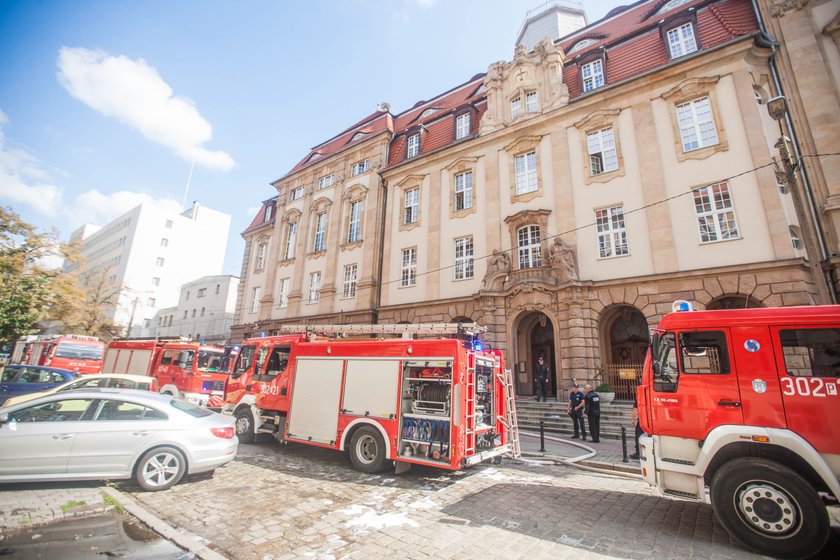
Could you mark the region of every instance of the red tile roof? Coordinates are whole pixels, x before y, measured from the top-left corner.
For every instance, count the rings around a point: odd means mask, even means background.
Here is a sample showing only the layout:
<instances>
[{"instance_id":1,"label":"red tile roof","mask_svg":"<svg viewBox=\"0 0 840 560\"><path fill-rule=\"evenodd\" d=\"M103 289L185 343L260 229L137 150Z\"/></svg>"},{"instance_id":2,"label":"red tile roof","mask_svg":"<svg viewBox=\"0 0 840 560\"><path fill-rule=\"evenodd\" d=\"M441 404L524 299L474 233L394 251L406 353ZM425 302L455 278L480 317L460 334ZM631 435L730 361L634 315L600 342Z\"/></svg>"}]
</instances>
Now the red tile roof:
<instances>
[{"instance_id":1,"label":"red tile roof","mask_svg":"<svg viewBox=\"0 0 840 560\"><path fill-rule=\"evenodd\" d=\"M263 204L250 224L241 234L244 235L254 230L258 229L267 224L273 224L276 217L276 208L277 196L263 202ZM272 207L272 212L271 219L266 223L265 218L266 212L268 207Z\"/></svg>"}]
</instances>

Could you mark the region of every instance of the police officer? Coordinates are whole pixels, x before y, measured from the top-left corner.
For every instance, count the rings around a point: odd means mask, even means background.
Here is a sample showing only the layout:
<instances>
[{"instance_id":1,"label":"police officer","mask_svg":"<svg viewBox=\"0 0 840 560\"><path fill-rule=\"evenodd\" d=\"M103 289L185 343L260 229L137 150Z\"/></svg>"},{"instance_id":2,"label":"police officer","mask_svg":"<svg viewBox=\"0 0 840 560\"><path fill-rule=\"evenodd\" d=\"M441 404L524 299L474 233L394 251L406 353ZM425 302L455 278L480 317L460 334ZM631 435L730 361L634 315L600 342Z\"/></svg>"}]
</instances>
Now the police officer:
<instances>
[{"instance_id":1,"label":"police officer","mask_svg":"<svg viewBox=\"0 0 840 560\"><path fill-rule=\"evenodd\" d=\"M542 396L543 403L547 401L547 395L550 372L548 367L545 363L544 356L539 356L535 372L535 376L537 385L537 393L535 400L539 402Z\"/></svg>"},{"instance_id":2,"label":"police officer","mask_svg":"<svg viewBox=\"0 0 840 560\"><path fill-rule=\"evenodd\" d=\"M599 443L600 421L600 395L593 389L591 384L587 384L584 389L585 390L584 403L584 410L589 423L589 430L591 437L591 441L595 443Z\"/></svg>"},{"instance_id":3,"label":"police officer","mask_svg":"<svg viewBox=\"0 0 840 560\"><path fill-rule=\"evenodd\" d=\"M579 392L577 384L573 384L571 390L567 407L567 411L573 421L574 431L573 439L577 439L581 438L586 441L586 434L583 414L584 400L584 396Z\"/></svg>"}]
</instances>

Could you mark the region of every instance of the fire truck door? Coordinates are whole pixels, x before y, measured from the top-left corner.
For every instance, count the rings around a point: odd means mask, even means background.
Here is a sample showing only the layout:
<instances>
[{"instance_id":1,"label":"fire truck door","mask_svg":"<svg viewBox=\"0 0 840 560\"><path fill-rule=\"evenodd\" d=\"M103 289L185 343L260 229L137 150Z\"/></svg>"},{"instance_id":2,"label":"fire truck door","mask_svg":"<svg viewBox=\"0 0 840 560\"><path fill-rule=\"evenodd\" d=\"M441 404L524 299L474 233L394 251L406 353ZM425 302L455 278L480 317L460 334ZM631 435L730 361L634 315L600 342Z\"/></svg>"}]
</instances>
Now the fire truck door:
<instances>
[{"instance_id":1,"label":"fire truck door","mask_svg":"<svg viewBox=\"0 0 840 560\"><path fill-rule=\"evenodd\" d=\"M673 332L666 333L661 338L659 355L655 366L651 391L651 420L656 434L703 441L711 429L725 424L742 424L743 420L737 377L731 363L731 354L728 329L721 328L712 330Z\"/></svg>"},{"instance_id":2,"label":"fire truck door","mask_svg":"<svg viewBox=\"0 0 840 560\"><path fill-rule=\"evenodd\" d=\"M337 438L338 419L344 364L344 359L318 359L298 358L296 362L290 410L287 423L287 439L292 439L334 445Z\"/></svg>"},{"instance_id":3,"label":"fire truck door","mask_svg":"<svg viewBox=\"0 0 840 560\"><path fill-rule=\"evenodd\" d=\"M776 364L769 326L764 325L740 326L731 328L734 362L742 398L742 408L745 425L775 428L786 428L785 414L779 384L779 378L776 372Z\"/></svg>"},{"instance_id":4,"label":"fire truck door","mask_svg":"<svg viewBox=\"0 0 840 560\"><path fill-rule=\"evenodd\" d=\"M772 327L771 331L776 352L779 381L787 419L787 426L814 446L820 453L840 455L840 438L837 433L840 422L840 329L827 327L801 326Z\"/></svg>"}]
</instances>

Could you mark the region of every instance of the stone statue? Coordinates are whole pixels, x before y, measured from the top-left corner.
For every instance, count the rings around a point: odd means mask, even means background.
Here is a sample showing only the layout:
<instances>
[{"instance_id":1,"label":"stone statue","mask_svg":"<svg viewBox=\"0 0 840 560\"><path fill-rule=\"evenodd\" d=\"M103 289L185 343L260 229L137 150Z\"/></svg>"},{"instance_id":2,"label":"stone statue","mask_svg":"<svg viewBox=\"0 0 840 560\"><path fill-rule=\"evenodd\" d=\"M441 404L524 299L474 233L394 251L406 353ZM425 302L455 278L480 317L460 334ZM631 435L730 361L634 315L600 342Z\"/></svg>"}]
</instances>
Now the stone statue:
<instances>
[{"instance_id":1,"label":"stone statue","mask_svg":"<svg viewBox=\"0 0 840 560\"><path fill-rule=\"evenodd\" d=\"M549 249L549 261L553 270L556 272L561 282L564 282L578 279L575 262L574 248L565 243L559 236L554 238L553 242Z\"/></svg>"},{"instance_id":2,"label":"stone statue","mask_svg":"<svg viewBox=\"0 0 840 560\"><path fill-rule=\"evenodd\" d=\"M498 274L503 273L507 274L511 270L510 258L506 251L502 251L494 248L493 254L489 261L485 278L490 278Z\"/></svg>"}]
</instances>

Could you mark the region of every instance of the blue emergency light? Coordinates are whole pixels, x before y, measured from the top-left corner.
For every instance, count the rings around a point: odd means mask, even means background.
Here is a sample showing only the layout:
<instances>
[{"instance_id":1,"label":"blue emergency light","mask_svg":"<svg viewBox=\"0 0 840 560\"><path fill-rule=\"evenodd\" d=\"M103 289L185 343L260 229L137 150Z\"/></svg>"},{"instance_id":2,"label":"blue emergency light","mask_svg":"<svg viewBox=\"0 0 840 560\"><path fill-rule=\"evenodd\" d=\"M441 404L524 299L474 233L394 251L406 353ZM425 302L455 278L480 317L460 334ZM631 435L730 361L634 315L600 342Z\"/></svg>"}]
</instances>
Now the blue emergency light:
<instances>
[{"instance_id":1,"label":"blue emergency light","mask_svg":"<svg viewBox=\"0 0 840 560\"><path fill-rule=\"evenodd\" d=\"M683 300L676 300L672 305L672 312L676 312L693 311L693 306L689 301Z\"/></svg>"}]
</instances>

